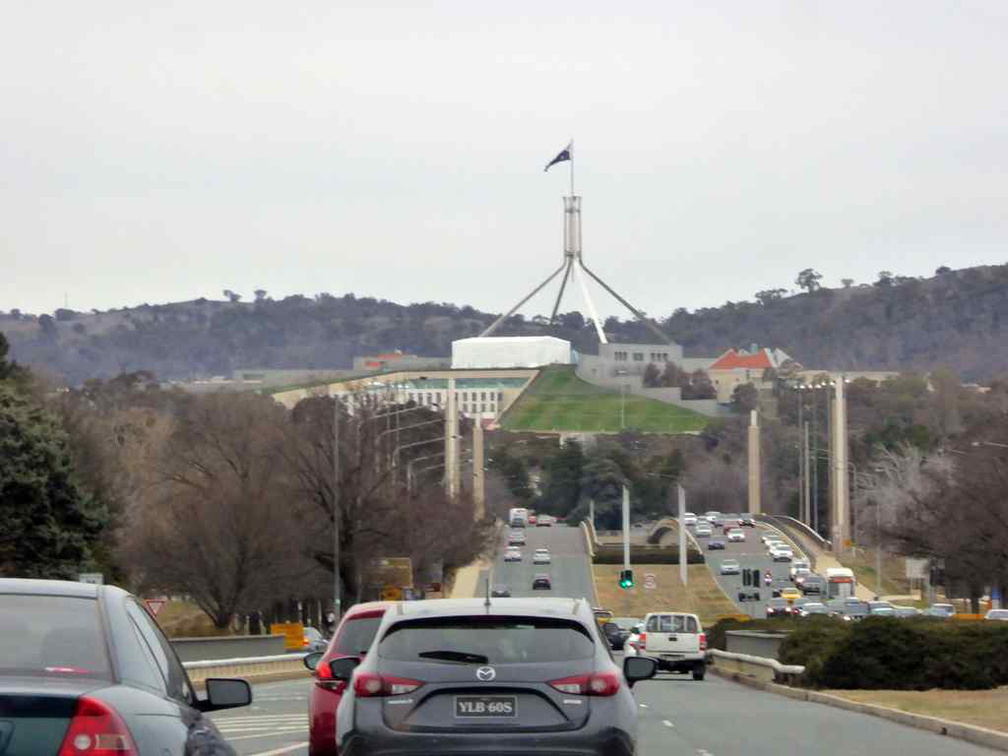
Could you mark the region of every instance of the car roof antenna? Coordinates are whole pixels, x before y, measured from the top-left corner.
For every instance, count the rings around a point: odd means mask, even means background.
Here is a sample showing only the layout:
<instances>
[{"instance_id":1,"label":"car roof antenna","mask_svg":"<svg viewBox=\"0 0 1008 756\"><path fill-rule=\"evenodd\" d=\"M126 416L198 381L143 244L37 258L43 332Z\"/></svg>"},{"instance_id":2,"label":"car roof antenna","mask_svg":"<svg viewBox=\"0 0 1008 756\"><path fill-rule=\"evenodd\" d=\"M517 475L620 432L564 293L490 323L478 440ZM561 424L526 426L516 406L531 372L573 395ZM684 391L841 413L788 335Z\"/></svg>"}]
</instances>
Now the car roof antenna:
<instances>
[{"instance_id":1,"label":"car roof antenna","mask_svg":"<svg viewBox=\"0 0 1008 756\"><path fill-rule=\"evenodd\" d=\"M486 586L485 595L485 600L484 605L488 611L491 606L490 597L490 579L488 575L485 585Z\"/></svg>"}]
</instances>

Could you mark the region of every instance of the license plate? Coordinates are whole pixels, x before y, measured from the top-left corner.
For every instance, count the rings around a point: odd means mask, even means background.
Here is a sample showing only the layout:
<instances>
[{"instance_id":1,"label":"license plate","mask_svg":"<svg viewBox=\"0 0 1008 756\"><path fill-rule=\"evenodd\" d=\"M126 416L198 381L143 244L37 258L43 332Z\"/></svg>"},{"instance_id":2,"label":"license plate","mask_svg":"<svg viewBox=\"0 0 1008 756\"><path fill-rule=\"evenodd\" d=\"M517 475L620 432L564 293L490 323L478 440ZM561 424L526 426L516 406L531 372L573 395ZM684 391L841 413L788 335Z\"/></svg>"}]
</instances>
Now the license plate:
<instances>
[{"instance_id":1,"label":"license plate","mask_svg":"<svg viewBox=\"0 0 1008 756\"><path fill-rule=\"evenodd\" d=\"M516 717L516 696L456 696L455 701L455 716L460 718L483 717Z\"/></svg>"}]
</instances>

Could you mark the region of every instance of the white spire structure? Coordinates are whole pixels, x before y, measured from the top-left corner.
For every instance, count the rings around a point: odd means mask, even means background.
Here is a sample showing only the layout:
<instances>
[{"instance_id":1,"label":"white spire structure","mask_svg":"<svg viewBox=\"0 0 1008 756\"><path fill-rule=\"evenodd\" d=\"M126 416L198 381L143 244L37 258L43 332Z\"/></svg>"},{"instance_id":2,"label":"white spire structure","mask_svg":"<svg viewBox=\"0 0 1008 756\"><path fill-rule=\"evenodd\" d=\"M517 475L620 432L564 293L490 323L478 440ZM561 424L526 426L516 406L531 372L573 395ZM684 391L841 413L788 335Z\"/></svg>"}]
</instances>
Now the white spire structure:
<instances>
[{"instance_id":1,"label":"white spire structure","mask_svg":"<svg viewBox=\"0 0 1008 756\"><path fill-rule=\"evenodd\" d=\"M507 312L498 317L479 337L488 337L503 323L559 275L563 273L559 290L551 315L550 324L555 322L568 283L576 279L586 307L594 325L600 342L604 344L608 342L583 274L594 280L639 320L657 334L663 342L671 342L668 336L662 332L655 322L634 307L584 264L582 252L581 211L581 196L574 193L574 158L573 139L568 146L546 165L546 170L558 162L570 162L570 195L564 197L564 256L562 264L558 268Z\"/></svg>"}]
</instances>

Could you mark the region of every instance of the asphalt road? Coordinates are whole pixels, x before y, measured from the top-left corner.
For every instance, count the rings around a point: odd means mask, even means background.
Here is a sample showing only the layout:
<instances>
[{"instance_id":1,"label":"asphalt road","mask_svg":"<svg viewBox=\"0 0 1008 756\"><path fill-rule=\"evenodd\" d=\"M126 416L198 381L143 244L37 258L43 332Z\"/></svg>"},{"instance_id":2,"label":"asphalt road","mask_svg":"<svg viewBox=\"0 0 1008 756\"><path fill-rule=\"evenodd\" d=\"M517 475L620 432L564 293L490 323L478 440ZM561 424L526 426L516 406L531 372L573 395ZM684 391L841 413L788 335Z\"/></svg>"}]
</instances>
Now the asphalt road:
<instances>
[{"instance_id":1,"label":"asphalt road","mask_svg":"<svg viewBox=\"0 0 1008 756\"><path fill-rule=\"evenodd\" d=\"M596 606L595 595L586 543L582 529L558 524L549 527L533 527L525 528L527 543L521 549L523 556L522 562L505 563L502 559L507 546L508 527L503 530L497 556L490 570L481 574L476 594L482 596L485 589L485 580L488 576L492 585L507 585L513 597L540 596L568 597L577 598L586 597ZM533 577L538 574L549 574L552 581L552 591L532 591ZM533 565L532 561L535 548L548 547L551 553L551 565Z\"/></svg>"},{"instance_id":2,"label":"asphalt road","mask_svg":"<svg viewBox=\"0 0 1008 756\"><path fill-rule=\"evenodd\" d=\"M741 589L752 592L753 588L744 586L742 575L720 575L720 563L726 559L737 559L742 569L758 568L761 574L771 571L775 581L785 581L790 586L789 578L790 562L773 562L767 554L760 537L768 531L759 522L755 528L743 528L746 538L746 542L736 543L729 542L721 529L714 529L714 534L709 538L704 537L696 539L703 550L712 575L726 593L735 603L741 613L760 618L765 617L765 610L772 593L772 588L763 584L759 585L760 601L738 602L738 593ZM715 539L723 540L727 543L724 551L707 549L708 542ZM695 534L695 529L691 526L689 530ZM796 557L800 556L796 551Z\"/></svg>"},{"instance_id":3,"label":"asphalt road","mask_svg":"<svg viewBox=\"0 0 1008 756\"><path fill-rule=\"evenodd\" d=\"M665 756L672 753L693 756L780 756L784 754L816 754L839 756L990 756L993 751L869 716L815 703L798 701L755 690L709 675L703 682L695 682L688 676L663 674L653 680L639 684L633 689L640 708L638 752L641 756ZM253 706L219 713L213 717L241 756L307 755L307 694L312 681L304 679L296 681L255 685Z\"/></svg>"}]
</instances>

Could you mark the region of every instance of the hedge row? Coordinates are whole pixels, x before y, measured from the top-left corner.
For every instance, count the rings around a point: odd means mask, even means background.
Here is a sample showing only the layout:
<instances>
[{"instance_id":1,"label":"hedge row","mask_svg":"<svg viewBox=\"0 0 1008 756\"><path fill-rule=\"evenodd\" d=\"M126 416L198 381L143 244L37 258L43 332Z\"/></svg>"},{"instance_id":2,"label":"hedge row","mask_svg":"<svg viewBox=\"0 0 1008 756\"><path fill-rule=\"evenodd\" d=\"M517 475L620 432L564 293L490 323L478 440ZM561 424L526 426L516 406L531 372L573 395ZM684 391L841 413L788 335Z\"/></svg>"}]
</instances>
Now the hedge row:
<instances>
[{"instance_id":1,"label":"hedge row","mask_svg":"<svg viewBox=\"0 0 1008 756\"><path fill-rule=\"evenodd\" d=\"M648 547L637 545L631 545L630 553L631 563L635 565L656 564L679 564L679 552L677 547ZM612 545L607 544L596 548L594 563L599 564L623 564L623 550L621 545L616 544ZM703 555L691 550L687 550L687 564L701 564L705 561Z\"/></svg>"},{"instance_id":2,"label":"hedge row","mask_svg":"<svg viewBox=\"0 0 1008 756\"><path fill-rule=\"evenodd\" d=\"M758 620L749 622L722 620L708 631L709 647L724 649L724 632L735 629L790 631L779 652L781 663L805 665L804 684L814 687L845 689L988 689L1008 684L1008 623L986 622L953 622L931 618L904 619L875 617L852 623L830 617L813 617L805 619Z\"/></svg>"}]
</instances>

